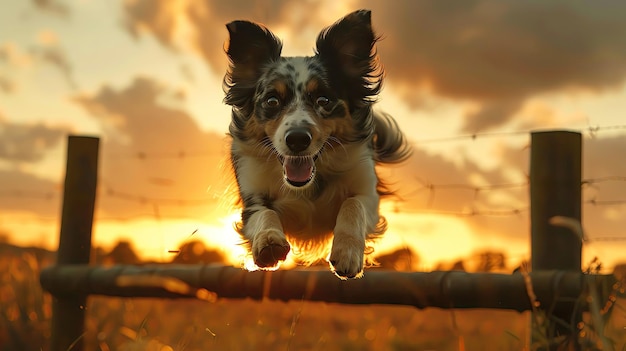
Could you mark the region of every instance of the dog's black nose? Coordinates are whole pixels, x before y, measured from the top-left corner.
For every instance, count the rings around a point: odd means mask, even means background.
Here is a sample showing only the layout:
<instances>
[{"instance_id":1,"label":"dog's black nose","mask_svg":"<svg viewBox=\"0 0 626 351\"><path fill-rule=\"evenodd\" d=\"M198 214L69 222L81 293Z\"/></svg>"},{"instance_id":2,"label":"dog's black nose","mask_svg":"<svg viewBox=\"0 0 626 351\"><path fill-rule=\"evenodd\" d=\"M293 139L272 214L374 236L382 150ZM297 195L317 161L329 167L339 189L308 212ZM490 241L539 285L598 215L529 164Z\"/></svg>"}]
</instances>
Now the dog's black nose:
<instances>
[{"instance_id":1,"label":"dog's black nose","mask_svg":"<svg viewBox=\"0 0 626 351\"><path fill-rule=\"evenodd\" d=\"M288 148L293 152L301 152L307 149L311 142L312 138L311 134L307 129L303 128L297 128L288 130L285 136L285 141Z\"/></svg>"}]
</instances>

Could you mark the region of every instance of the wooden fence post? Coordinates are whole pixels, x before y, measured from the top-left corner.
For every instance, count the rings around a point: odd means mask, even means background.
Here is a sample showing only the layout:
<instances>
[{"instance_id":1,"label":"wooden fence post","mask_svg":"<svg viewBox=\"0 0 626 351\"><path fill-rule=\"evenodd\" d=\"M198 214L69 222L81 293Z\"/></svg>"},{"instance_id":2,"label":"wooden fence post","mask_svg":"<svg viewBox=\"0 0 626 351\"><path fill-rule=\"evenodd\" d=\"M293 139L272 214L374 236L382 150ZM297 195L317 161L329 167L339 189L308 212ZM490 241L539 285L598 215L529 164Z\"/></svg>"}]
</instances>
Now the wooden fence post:
<instances>
[{"instance_id":1,"label":"wooden fence post","mask_svg":"<svg viewBox=\"0 0 626 351\"><path fill-rule=\"evenodd\" d=\"M533 271L552 270L581 271L581 258L582 240L568 228L552 226L549 219L555 216L565 216L581 221L582 138L580 133L565 131L548 131L546 132L533 132L531 136L530 179L531 227L531 265ZM559 335L576 336L576 324L580 319L580 312L575 309L575 301L564 301L551 310L555 306L540 306L545 312L552 311L550 324L554 329L549 336L553 337ZM566 323L557 323L557 319Z\"/></svg>"},{"instance_id":2,"label":"wooden fence post","mask_svg":"<svg viewBox=\"0 0 626 351\"><path fill-rule=\"evenodd\" d=\"M69 136L68 140L66 174L64 186L59 245L57 253L57 265L70 264L88 264L90 259L92 227L95 203L98 167L98 161L99 139L94 137L76 136ZM84 331L86 296L81 293L74 296L53 297L52 318L51 351L82 351L84 347L82 338Z\"/></svg>"}]
</instances>

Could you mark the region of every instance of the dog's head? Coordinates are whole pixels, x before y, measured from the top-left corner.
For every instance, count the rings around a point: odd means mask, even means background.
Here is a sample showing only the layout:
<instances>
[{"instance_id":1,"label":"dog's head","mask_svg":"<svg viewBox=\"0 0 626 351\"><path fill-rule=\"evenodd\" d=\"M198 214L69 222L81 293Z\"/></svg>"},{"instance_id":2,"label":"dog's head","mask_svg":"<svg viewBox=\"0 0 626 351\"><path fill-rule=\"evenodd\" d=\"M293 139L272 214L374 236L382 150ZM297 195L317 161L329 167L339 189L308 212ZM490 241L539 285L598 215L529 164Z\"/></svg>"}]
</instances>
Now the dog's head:
<instances>
[{"instance_id":1,"label":"dog's head","mask_svg":"<svg viewBox=\"0 0 626 351\"><path fill-rule=\"evenodd\" d=\"M282 164L285 181L295 188L307 186L315 176L317 158L323 152L333 152L355 142L363 143L370 139L373 133L371 106L380 89L382 73L375 58L374 45L377 39L372 31L370 11L362 10L351 13L323 31L318 36L315 55L308 57L281 57L282 42L270 31L261 25L246 21L233 21L226 26L231 37L226 51L231 64L224 79L225 102L233 107L230 134L236 141L257 149L259 155L274 153Z\"/></svg>"}]
</instances>

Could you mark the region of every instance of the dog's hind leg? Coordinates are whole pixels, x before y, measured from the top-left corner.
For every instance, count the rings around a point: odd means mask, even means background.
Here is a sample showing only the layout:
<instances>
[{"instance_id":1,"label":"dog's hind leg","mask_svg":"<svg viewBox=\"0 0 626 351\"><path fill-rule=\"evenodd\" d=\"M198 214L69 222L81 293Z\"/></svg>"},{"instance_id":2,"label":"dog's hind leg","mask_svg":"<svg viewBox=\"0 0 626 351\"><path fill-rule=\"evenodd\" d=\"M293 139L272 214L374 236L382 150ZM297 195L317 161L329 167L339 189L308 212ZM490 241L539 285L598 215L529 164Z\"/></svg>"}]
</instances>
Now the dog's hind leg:
<instances>
[{"instance_id":1,"label":"dog's hind leg","mask_svg":"<svg viewBox=\"0 0 626 351\"><path fill-rule=\"evenodd\" d=\"M255 212L250 216L243 228L243 234L251 243L251 248L254 261L259 268L268 268L275 267L279 261L284 261L287 255L290 250L290 246L286 239L281 222L277 213L270 209L264 209Z\"/></svg>"}]
</instances>

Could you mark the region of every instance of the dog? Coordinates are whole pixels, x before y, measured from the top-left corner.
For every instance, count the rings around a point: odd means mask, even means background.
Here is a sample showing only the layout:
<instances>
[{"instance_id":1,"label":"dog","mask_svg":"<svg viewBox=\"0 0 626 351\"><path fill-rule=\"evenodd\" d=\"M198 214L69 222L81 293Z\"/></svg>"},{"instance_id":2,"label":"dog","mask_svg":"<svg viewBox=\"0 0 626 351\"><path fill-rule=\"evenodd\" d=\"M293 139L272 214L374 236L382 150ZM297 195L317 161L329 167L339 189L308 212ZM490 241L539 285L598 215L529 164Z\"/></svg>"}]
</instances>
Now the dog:
<instances>
[{"instance_id":1,"label":"dog","mask_svg":"<svg viewBox=\"0 0 626 351\"><path fill-rule=\"evenodd\" d=\"M275 269L286 257L293 244L305 262L326 258L332 271L341 279L362 277L367 242L383 234L388 226L379 212L380 197L392 193L376 173L376 164L401 162L410 155L410 147L394 119L388 115L373 111L372 107L381 88L383 73L376 55L375 44L378 40L372 29L370 10L360 10L349 14L319 33L314 56L302 57L281 57L282 43L270 30L260 24L239 20L226 24L230 38L225 49L230 64L224 78L225 103L233 107L228 135L232 138L230 158L238 188L242 219L236 226L257 266L262 269Z\"/></svg>"}]
</instances>

